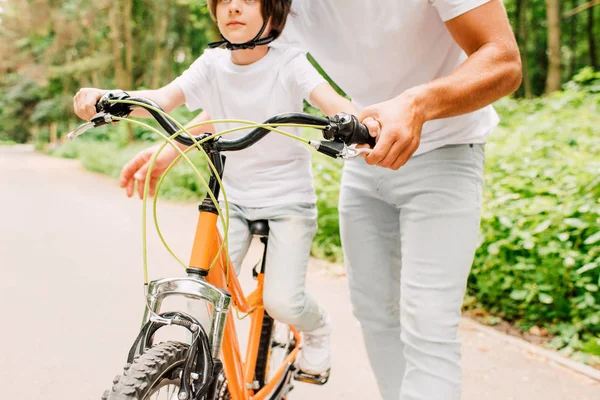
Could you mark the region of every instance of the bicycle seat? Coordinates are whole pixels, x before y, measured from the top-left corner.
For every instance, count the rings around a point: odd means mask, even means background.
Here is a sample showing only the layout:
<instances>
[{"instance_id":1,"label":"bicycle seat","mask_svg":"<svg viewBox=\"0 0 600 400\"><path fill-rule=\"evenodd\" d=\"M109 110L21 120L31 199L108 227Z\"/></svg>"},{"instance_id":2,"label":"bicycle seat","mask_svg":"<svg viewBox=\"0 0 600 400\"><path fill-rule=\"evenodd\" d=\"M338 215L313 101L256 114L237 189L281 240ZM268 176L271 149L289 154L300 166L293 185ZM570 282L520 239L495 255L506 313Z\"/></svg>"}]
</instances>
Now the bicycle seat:
<instances>
[{"instance_id":1,"label":"bicycle seat","mask_svg":"<svg viewBox=\"0 0 600 400\"><path fill-rule=\"evenodd\" d=\"M254 221L248 221L251 234L254 235L264 237L268 237L269 232L269 228L268 221L266 220L258 220Z\"/></svg>"}]
</instances>

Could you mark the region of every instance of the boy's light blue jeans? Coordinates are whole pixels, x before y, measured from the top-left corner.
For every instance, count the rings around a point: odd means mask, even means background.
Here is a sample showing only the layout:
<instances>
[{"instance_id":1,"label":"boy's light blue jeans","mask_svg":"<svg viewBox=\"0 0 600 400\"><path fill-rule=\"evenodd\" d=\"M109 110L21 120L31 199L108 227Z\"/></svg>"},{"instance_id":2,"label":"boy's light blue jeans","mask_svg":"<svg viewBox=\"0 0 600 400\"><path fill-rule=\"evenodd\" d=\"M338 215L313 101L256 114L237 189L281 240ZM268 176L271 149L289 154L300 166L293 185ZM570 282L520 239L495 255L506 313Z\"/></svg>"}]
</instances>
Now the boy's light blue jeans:
<instances>
[{"instance_id":1,"label":"boy's light blue jeans","mask_svg":"<svg viewBox=\"0 0 600 400\"><path fill-rule=\"evenodd\" d=\"M461 388L460 342L457 336L467 279L478 240L483 180L484 145L450 145L412 158L407 164L396 171L368 165L362 160L347 162L344 169L340 198L341 233L348 274L353 311L361 325L367 350L383 399L388 400L459 400Z\"/></svg>"},{"instance_id":2,"label":"boy's light blue jeans","mask_svg":"<svg viewBox=\"0 0 600 400\"><path fill-rule=\"evenodd\" d=\"M317 229L317 210L315 204L299 203L273 207L253 208L230 204L229 239L228 244L230 257L238 275L243 260L247 252L252 239L247 221L251 221L264 219L269 221L269 232L263 298L265 309L274 319L293 326L301 331L310 331L323 325L323 310L305 291L306 275L312 241Z\"/></svg>"}]
</instances>

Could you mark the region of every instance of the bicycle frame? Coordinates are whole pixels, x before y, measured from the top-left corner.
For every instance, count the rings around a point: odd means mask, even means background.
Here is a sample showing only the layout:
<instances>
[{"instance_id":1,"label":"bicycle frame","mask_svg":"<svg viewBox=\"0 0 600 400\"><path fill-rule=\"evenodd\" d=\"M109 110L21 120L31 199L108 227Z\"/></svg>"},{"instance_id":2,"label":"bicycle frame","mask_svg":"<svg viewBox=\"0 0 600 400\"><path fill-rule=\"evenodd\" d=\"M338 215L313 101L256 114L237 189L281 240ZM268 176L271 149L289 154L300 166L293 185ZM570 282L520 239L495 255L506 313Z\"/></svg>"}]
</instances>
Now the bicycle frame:
<instances>
[{"instance_id":1,"label":"bicycle frame","mask_svg":"<svg viewBox=\"0 0 600 400\"><path fill-rule=\"evenodd\" d=\"M251 294L245 296L226 252L222 251L214 265L210 268L222 243L222 239L217 227L217 214L200 210L189 266L207 274L206 280L200 277L193 276L165 279L151 282L149 286L148 305L153 312L158 313L163 299L171 295L183 295L208 301L212 307L212 320L209 332L209 343L213 359L218 358L221 351L224 370L232 400L263 400L275 390L299 352L301 344L301 339L298 331L290 326L296 341L296 346L280 366L275 374L265 386L255 393L252 387L259 345L259 341L264 313L262 306L262 299L264 283L264 273L259 273L257 279L257 287ZM250 313L251 322L245 362L242 361L239 343L234 321L233 313L229 312L231 301L242 313ZM150 310L146 309L143 322L144 326L150 319Z\"/></svg>"},{"instance_id":2,"label":"bicycle frame","mask_svg":"<svg viewBox=\"0 0 600 400\"><path fill-rule=\"evenodd\" d=\"M151 341L153 333L147 333L152 324L169 325L175 321L157 316L164 298L173 295L182 295L195 299L206 300L211 306L212 320L209 332L202 332L203 351L208 347L213 361L221 357L223 368L232 400L263 400L273 393L279 396L279 390L283 387L301 347L300 333L290 326L295 339L295 346L270 380L260 389L255 387L255 371L264 316L263 302L264 270L257 275L257 288L246 297L235 274L225 250L219 254L222 241L217 225L217 209L208 195L201 205L187 277L164 279L150 282L148 287L147 306L143 320L143 328L130 353L130 358L134 357L138 343L143 351L146 341ZM353 116L341 113L333 117L323 118L301 113L286 113L277 115L264 122L273 125L291 123L318 127L322 130L325 141L312 140L307 143L318 151L331 157L353 158L359 155L358 151L350 149L346 145L367 143L374 147L375 141L369 134L368 129ZM96 106L98 112L90 121L69 134L69 138L73 139L90 128L104 125L113 121L113 117L126 118L135 107L144 107L171 136L179 131L179 126L166 117L160 106L151 100L140 98L132 98L125 92L115 91L104 94ZM214 173L222 177L225 158L219 152L242 150L254 144L270 133L270 129L258 126L245 136L234 140L216 139L206 140L212 135L206 134L192 138L185 134L176 135L174 140L187 146L195 146L200 142L214 169L209 184L209 191L218 199L219 188ZM233 317L230 308L232 300L235 307L242 312L250 314L251 324L245 362L241 360L240 347ZM189 376L182 377L189 389ZM190 325L198 322L186 321ZM183 319L193 319L190 315Z\"/></svg>"}]
</instances>

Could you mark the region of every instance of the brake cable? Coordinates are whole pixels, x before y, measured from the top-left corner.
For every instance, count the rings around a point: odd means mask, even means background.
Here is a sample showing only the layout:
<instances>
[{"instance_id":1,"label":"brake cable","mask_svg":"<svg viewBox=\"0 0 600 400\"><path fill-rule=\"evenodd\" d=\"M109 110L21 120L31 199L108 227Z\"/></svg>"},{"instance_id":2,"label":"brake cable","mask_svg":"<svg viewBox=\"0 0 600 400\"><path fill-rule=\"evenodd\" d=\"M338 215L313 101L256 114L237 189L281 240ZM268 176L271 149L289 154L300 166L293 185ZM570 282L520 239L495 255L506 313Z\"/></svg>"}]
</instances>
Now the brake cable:
<instances>
[{"instance_id":1,"label":"brake cable","mask_svg":"<svg viewBox=\"0 0 600 400\"><path fill-rule=\"evenodd\" d=\"M326 127L306 124L260 124L252 121L228 119L204 121L193 125L186 128L167 113L157 108L131 100L111 100L110 103L125 103L149 108L161 114L176 124L181 129L169 137L164 133L153 127L140 121L128 118L112 117L116 120L122 120L142 126L156 133L166 141L164 142L151 159L144 186L142 211L144 216L142 221L143 229L143 253L144 283L147 288L148 282L147 241L147 228L146 224L147 204L151 174L157 159L161 152L169 144L180 153L164 172L157 183L153 205L153 213L155 226L160 239L167 250L183 267L188 268L174 253L166 242L158 224L157 211L157 202L163 180L182 157L188 163L204 187L215 206L223 227L223 241L209 268L212 268L221 255L223 248L227 249L229 220L229 206L224 187L215 167L201 145L205 142L232 132L254 128L264 128L299 141L305 144L310 144L310 140L301 137L281 130L275 127L293 127L317 129L321 130ZM198 148L204 156L223 193L223 201L225 203L226 215L224 219L217 200L204 179L187 155L193 148ZM187 130L200 126L220 123L237 123L247 125L241 127L233 128L198 140ZM194 141L194 145L182 151L172 140L184 132ZM227 282L229 281L229 268L226 268Z\"/></svg>"}]
</instances>

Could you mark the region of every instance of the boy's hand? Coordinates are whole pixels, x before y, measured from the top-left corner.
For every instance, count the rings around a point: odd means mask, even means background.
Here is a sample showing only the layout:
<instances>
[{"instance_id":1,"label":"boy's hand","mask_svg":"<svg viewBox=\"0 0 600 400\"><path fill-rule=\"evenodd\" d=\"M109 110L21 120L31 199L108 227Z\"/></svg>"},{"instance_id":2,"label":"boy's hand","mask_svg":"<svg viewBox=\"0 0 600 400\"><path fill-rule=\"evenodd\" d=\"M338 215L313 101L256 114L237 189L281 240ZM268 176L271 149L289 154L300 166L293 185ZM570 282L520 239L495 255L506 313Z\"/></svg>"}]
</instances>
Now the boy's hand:
<instances>
[{"instance_id":1,"label":"boy's hand","mask_svg":"<svg viewBox=\"0 0 600 400\"><path fill-rule=\"evenodd\" d=\"M409 90L403 93L394 99L370 106L361 111L359 118L369 129L371 135L376 135L377 139L376 145L372 152L365 157L367 163L397 170L407 162L419 146L422 128L424 123L424 117L417 104L416 95Z\"/></svg>"},{"instance_id":2,"label":"boy's hand","mask_svg":"<svg viewBox=\"0 0 600 400\"><path fill-rule=\"evenodd\" d=\"M150 162L160 145L156 145L142 151L135 156L123 168L120 177L120 187L126 189L126 193L128 197L132 197L135 189L135 183L137 180L137 189L140 199L142 199L147 172L150 166ZM170 146L167 146L160 154L155 163L151 175L150 180L149 195L154 197L157 179L163 174L170 164L174 161L178 154L178 152Z\"/></svg>"},{"instance_id":3,"label":"boy's hand","mask_svg":"<svg viewBox=\"0 0 600 400\"><path fill-rule=\"evenodd\" d=\"M73 106L75 114L81 118L86 121L90 121L92 117L96 114L96 110L95 106L98 101L103 95L107 91L103 90L94 88L83 88L78 91L73 100Z\"/></svg>"}]
</instances>

